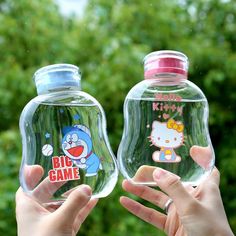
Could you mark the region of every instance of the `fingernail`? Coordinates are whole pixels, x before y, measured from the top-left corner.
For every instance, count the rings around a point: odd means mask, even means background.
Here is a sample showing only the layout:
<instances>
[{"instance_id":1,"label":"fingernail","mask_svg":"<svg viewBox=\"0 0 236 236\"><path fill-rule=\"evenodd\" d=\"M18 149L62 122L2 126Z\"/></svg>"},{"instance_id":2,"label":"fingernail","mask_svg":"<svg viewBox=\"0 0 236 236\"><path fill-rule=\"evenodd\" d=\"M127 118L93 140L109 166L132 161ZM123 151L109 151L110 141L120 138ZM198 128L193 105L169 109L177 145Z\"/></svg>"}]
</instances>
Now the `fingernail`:
<instances>
[{"instance_id":1,"label":"fingernail","mask_svg":"<svg viewBox=\"0 0 236 236\"><path fill-rule=\"evenodd\" d=\"M160 168L156 168L153 173L153 177L156 179L160 179L168 173L164 170Z\"/></svg>"},{"instance_id":2,"label":"fingernail","mask_svg":"<svg viewBox=\"0 0 236 236\"><path fill-rule=\"evenodd\" d=\"M81 190L79 190L83 192L87 195L88 195L89 198L92 194L92 191L90 187L87 185L82 185L80 186Z\"/></svg>"}]
</instances>

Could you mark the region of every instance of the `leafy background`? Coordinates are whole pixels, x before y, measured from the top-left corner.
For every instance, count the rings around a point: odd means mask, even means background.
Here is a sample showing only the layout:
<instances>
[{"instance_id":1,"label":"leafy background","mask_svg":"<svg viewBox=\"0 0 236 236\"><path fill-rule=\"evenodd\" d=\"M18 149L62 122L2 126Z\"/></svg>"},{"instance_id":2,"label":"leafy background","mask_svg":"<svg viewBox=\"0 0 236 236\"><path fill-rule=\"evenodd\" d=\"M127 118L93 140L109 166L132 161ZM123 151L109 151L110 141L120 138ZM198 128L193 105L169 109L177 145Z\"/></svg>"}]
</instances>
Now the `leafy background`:
<instances>
[{"instance_id":1,"label":"leafy background","mask_svg":"<svg viewBox=\"0 0 236 236\"><path fill-rule=\"evenodd\" d=\"M73 16L66 17L62 16L57 5L51 0L32 1L26 0L0 0L0 167L0 235L16 235L15 209L14 196L19 185L18 172L21 159L21 140L18 127L18 122L21 111L27 102L37 94L31 77L35 70L45 65L64 62L79 65L83 73L82 85L84 90L97 98L104 108L107 116L109 138L115 154L121 137L123 124L122 107L125 96L131 87L142 79L143 72L142 59L148 53L155 50L166 49L178 50L187 54L190 60L190 79L202 89L208 98L210 109L210 116L209 123L211 136L216 154L216 165L221 172L221 191L224 204L231 227L236 233L236 191L235 187L236 177L236 130L235 126L236 94L236 2L232 0L174 0L170 1L158 0L145 1L141 0L89 0L82 18ZM81 228L80 235L136 235L163 235L160 231L129 214L118 202L120 196L124 193L120 187L121 177L118 185L109 197L102 199Z\"/></svg>"}]
</instances>

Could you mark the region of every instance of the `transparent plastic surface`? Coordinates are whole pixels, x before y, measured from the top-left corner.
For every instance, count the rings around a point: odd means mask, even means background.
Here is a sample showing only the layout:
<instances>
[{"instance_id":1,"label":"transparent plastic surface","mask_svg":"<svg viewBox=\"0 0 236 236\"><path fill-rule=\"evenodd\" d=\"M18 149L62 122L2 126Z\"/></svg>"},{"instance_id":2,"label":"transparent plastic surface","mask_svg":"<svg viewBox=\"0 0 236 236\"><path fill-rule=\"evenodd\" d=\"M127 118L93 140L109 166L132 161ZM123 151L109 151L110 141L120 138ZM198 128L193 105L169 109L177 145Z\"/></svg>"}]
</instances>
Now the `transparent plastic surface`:
<instances>
[{"instance_id":1,"label":"transparent plastic surface","mask_svg":"<svg viewBox=\"0 0 236 236\"><path fill-rule=\"evenodd\" d=\"M72 89L63 87L57 91L44 91L49 88L45 86L41 90L42 94L31 100L26 106L21 114L20 123L20 127L23 145L23 151L22 162L20 172L20 182L24 191L43 204L61 204L78 185L85 184L89 185L92 189L94 198L106 197L114 189L118 176L118 171L116 161L109 144L106 131L106 122L104 113L102 107L93 97L86 93L81 91L76 91L75 87Z\"/></svg>"},{"instance_id":2,"label":"transparent plastic surface","mask_svg":"<svg viewBox=\"0 0 236 236\"><path fill-rule=\"evenodd\" d=\"M142 81L132 88L125 99L124 110L124 128L122 140L119 147L118 154L118 165L124 177L136 184L156 185L152 178L152 173L156 166L167 170L179 176L184 184L198 185L211 171L214 165L215 158L208 130L208 103L202 91L195 85L181 76L168 73L162 76L160 75L153 79Z\"/></svg>"}]
</instances>

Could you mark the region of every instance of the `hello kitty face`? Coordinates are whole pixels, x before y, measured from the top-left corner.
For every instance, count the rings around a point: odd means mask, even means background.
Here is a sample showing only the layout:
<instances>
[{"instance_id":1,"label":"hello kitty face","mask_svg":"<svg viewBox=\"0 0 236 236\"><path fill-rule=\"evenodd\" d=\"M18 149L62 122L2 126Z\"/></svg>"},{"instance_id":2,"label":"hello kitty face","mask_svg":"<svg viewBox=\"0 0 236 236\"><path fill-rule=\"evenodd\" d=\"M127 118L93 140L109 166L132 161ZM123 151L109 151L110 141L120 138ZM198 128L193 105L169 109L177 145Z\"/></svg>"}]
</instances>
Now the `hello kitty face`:
<instances>
[{"instance_id":1,"label":"hello kitty face","mask_svg":"<svg viewBox=\"0 0 236 236\"><path fill-rule=\"evenodd\" d=\"M184 140L183 130L184 128L183 124L180 122L176 122L172 119L170 119L167 123L163 122L154 121L152 125L152 130L150 138L150 140L152 144L158 147L171 148L176 148L182 145Z\"/></svg>"}]
</instances>

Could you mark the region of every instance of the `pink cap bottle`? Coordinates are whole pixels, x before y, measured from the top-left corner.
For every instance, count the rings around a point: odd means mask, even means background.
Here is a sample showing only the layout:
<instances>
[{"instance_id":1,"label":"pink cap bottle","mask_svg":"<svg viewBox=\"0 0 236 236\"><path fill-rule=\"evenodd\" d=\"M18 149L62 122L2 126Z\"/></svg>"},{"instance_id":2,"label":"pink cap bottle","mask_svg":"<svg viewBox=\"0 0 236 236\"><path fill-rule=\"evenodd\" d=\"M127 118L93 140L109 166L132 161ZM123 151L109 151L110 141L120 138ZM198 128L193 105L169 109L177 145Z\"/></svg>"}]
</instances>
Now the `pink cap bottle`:
<instances>
[{"instance_id":1,"label":"pink cap bottle","mask_svg":"<svg viewBox=\"0 0 236 236\"><path fill-rule=\"evenodd\" d=\"M125 178L137 184L156 185L152 178L152 172L157 167L165 169L181 177L182 182L187 184L198 185L211 171L214 165L215 157L208 130L208 104L205 96L201 90L194 84L187 79L188 73L188 59L186 55L176 51L164 50L150 53L144 59L144 80L133 87L129 92L125 100L124 107L124 130L118 153L118 162L121 172Z\"/></svg>"}]
</instances>

